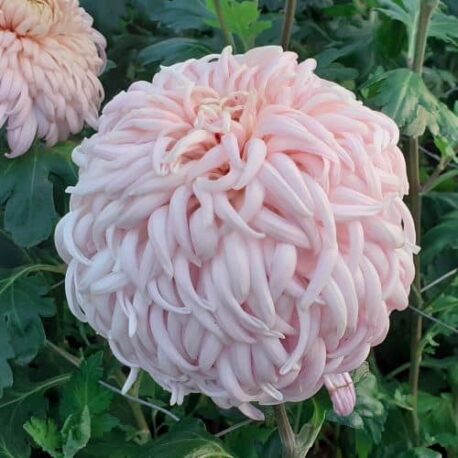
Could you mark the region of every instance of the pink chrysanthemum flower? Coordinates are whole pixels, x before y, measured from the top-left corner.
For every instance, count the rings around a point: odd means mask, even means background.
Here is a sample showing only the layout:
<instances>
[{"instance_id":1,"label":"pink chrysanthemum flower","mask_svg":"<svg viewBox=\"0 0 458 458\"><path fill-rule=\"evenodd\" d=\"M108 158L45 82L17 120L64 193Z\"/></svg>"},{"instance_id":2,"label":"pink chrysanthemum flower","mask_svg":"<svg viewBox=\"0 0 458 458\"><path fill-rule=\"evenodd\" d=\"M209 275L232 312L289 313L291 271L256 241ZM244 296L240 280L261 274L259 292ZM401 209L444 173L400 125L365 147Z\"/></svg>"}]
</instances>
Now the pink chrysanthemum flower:
<instances>
[{"instance_id":1,"label":"pink chrysanthemum flower","mask_svg":"<svg viewBox=\"0 0 458 458\"><path fill-rule=\"evenodd\" d=\"M80 168L79 182L71 191L71 210L56 229L56 244L63 259L69 264L65 287L72 312L107 338L116 358L132 369L130 383L141 367L172 394L172 402L180 403L188 392L203 392L224 408L235 406L251 418L260 419L263 414L251 403L271 404L308 399L326 384L338 415L348 415L354 408L356 396L349 372L361 365L371 348L386 338L391 311L405 309L414 271L415 232L412 218L402 200L408 189L404 159L397 146L399 131L389 118L362 105L350 91L314 75L314 59L298 64L296 54L265 46L234 57L229 48L222 53L164 68L149 82L139 82L113 100L104 110L98 133L74 151L74 160Z\"/></svg>"},{"instance_id":2,"label":"pink chrysanthemum flower","mask_svg":"<svg viewBox=\"0 0 458 458\"><path fill-rule=\"evenodd\" d=\"M92 19L79 5L78 0L0 0L0 129L7 121L7 138L11 151L7 156L12 158L24 154L31 146L37 135L51 146L82 130L85 122L96 128L99 107L103 98L103 88L97 77L105 67L105 38L92 27Z\"/></svg>"}]
</instances>

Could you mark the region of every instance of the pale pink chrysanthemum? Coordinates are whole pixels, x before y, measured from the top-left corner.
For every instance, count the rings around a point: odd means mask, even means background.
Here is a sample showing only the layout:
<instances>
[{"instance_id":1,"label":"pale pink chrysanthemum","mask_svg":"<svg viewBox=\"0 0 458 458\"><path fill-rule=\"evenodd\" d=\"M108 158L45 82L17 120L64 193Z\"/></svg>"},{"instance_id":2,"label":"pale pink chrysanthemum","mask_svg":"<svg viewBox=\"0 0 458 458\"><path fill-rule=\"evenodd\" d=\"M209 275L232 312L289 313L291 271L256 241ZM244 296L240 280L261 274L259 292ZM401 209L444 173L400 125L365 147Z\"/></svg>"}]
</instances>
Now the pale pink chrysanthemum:
<instances>
[{"instance_id":1,"label":"pale pink chrysanthemum","mask_svg":"<svg viewBox=\"0 0 458 458\"><path fill-rule=\"evenodd\" d=\"M11 158L24 154L31 146L36 137L43 138L51 146L81 131L85 123L95 128L97 124L98 111L104 95L103 88L97 77L104 68L106 42L104 37L92 27L92 19L79 5L78 0L0 0L0 129L7 121L7 139L11 151L7 156Z\"/></svg>"},{"instance_id":2,"label":"pale pink chrysanthemum","mask_svg":"<svg viewBox=\"0 0 458 458\"><path fill-rule=\"evenodd\" d=\"M80 168L79 182L71 191L71 209L56 229L57 250L68 265L66 289L70 310L107 339L116 357L132 370L128 386L140 368L146 370L161 386L172 392L172 403L180 403L188 392L203 392L224 408L235 406L251 418L262 419L262 413L250 403L271 404L308 399L325 383L338 415L348 415L354 408L356 396L349 372L361 365L371 348L386 338L391 311L405 309L414 271L415 232L412 217L401 199L408 191L404 159L397 146L399 131L391 119L362 105L350 91L314 75L315 60L297 63L297 55L277 47L264 47L233 57L229 47L222 53L164 68L149 82L137 82L107 105L102 115L99 132L74 151L73 159Z\"/></svg>"}]
</instances>

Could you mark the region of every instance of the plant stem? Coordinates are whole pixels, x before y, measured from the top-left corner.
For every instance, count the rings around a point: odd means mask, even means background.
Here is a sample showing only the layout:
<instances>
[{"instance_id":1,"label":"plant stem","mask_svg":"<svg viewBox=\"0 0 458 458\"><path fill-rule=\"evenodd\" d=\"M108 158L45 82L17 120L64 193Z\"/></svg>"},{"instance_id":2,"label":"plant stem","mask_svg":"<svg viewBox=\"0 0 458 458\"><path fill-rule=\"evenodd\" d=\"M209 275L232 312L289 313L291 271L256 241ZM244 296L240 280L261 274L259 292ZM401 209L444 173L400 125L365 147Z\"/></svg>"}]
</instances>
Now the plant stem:
<instances>
[{"instance_id":1,"label":"plant stem","mask_svg":"<svg viewBox=\"0 0 458 458\"><path fill-rule=\"evenodd\" d=\"M421 342L422 338L422 317L418 314L412 315L411 330L410 361L410 386L412 398L412 418L413 440L415 446L420 444L420 426L418 414L418 395L419 377L422 354ZM417 137L410 137L408 141L407 162L407 169L410 188L408 199L408 203L414 219L417 236L417 244L420 244L421 222L421 194L419 148L419 141ZM422 0L421 4L417 30L415 37L414 55L411 70L420 75L422 74L424 60L430 20L433 13L438 4L438 0ZM410 304L419 309L422 307L422 299L419 293L421 289L420 262L420 256L416 255L414 260L416 273L410 298Z\"/></svg>"},{"instance_id":2,"label":"plant stem","mask_svg":"<svg viewBox=\"0 0 458 458\"><path fill-rule=\"evenodd\" d=\"M214 436L219 438L234 431L247 425L252 423L252 420L248 419L234 425L223 430L218 433L214 434L216 435Z\"/></svg>"},{"instance_id":3,"label":"plant stem","mask_svg":"<svg viewBox=\"0 0 458 458\"><path fill-rule=\"evenodd\" d=\"M432 190L435 186L442 173L447 167L450 162L451 162L452 158L450 157L440 161L432 173L422 187L422 192L423 194L428 192Z\"/></svg>"},{"instance_id":4,"label":"plant stem","mask_svg":"<svg viewBox=\"0 0 458 458\"><path fill-rule=\"evenodd\" d=\"M281 405L274 406L274 410L277 424L282 444L283 454L282 452L283 458L302 458L298 452L297 448L296 439L294 432L290 424L285 406L284 404L279 404Z\"/></svg>"},{"instance_id":5,"label":"plant stem","mask_svg":"<svg viewBox=\"0 0 458 458\"><path fill-rule=\"evenodd\" d=\"M143 413L142 407L137 403L128 400L129 405L136 422L139 429L138 433L139 435L139 441L142 445L151 440L151 433L147 422ZM121 387L124 385L126 378L120 368L115 373L115 378L117 382ZM138 397L141 378L139 378L132 387L131 392L132 396L136 398Z\"/></svg>"},{"instance_id":6,"label":"plant stem","mask_svg":"<svg viewBox=\"0 0 458 458\"><path fill-rule=\"evenodd\" d=\"M222 7L221 0L213 0L216 13L219 23L220 23L220 27L223 33L226 45L231 46L234 52L236 52L236 47L235 43L234 38L228 27L224 16L224 12Z\"/></svg>"},{"instance_id":7,"label":"plant stem","mask_svg":"<svg viewBox=\"0 0 458 458\"><path fill-rule=\"evenodd\" d=\"M281 40L281 44L284 50L288 49L290 39L294 22L295 15L297 3L297 0L286 0L285 5L285 11L283 27Z\"/></svg>"}]
</instances>

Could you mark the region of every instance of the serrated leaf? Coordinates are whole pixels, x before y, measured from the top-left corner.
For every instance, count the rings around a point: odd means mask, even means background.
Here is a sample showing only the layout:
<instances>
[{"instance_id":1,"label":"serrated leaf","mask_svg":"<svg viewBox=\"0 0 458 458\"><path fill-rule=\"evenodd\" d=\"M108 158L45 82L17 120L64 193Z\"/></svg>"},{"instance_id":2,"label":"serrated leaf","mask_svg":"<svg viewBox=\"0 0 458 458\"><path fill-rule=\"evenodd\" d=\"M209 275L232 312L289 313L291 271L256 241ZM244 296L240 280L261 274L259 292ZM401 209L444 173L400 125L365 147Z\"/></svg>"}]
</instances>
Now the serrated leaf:
<instances>
[{"instance_id":1,"label":"serrated leaf","mask_svg":"<svg viewBox=\"0 0 458 458\"><path fill-rule=\"evenodd\" d=\"M264 31L271 27L271 21L260 19L260 12L258 8L258 2L255 0L249 0L240 2L233 0L221 0L221 5L225 21L229 31L238 37L246 51L254 46L256 38ZM207 8L216 18L216 12L213 0L207 0ZM215 28L220 29L221 25L217 19L207 20L208 24Z\"/></svg>"},{"instance_id":2,"label":"serrated leaf","mask_svg":"<svg viewBox=\"0 0 458 458\"><path fill-rule=\"evenodd\" d=\"M81 413L71 414L66 420L61 431L63 443L63 454L64 458L73 458L76 454L79 451L85 447L89 441L91 436L91 418L88 406L85 405Z\"/></svg>"},{"instance_id":3,"label":"serrated leaf","mask_svg":"<svg viewBox=\"0 0 458 458\"><path fill-rule=\"evenodd\" d=\"M76 176L70 162L70 155L74 144L68 143L49 149L37 143L28 153L21 157L10 160L3 156L0 157L0 202L4 207L4 229L10 233L14 242L22 247L30 247L36 245L49 237L53 229L57 216L54 204L53 185L49 177L54 173L58 174L64 178L71 176Z\"/></svg>"},{"instance_id":4,"label":"serrated leaf","mask_svg":"<svg viewBox=\"0 0 458 458\"><path fill-rule=\"evenodd\" d=\"M414 136L421 136L427 127L434 136L440 135L448 138L453 143L458 143L458 117L433 95L428 89L419 75L408 69L396 69L376 76L363 86L363 90L368 90L368 96L371 103L380 108L402 128L407 135Z\"/></svg>"},{"instance_id":5,"label":"serrated leaf","mask_svg":"<svg viewBox=\"0 0 458 458\"><path fill-rule=\"evenodd\" d=\"M449 43L454 44L458 44L458 18L455 16L445 14L442 12L436 12L433 16L431 22L428 32L429 36L443 41Z\"/></svg>"},{"instance_id":6,"label":"serrated leaf","mask_svg":"<svg viewBox=\"0 0 458 458\"><path fill-rule=\"evenodd\" d=\"M415 35L417 29L420 12L420 0L401 0L399 3L394 0L379 0L380 8L378 8L382 13L395 20L402 22L406 27L409 38L410 48L414 45ZM458 18L446 14L440 10L436 10L431 18L428 30L428 36L441 40L448 43L457 43L458 37Z\"/></svg>"},{"instance_id":7,"label":"serrated leaf","mask_svg":"<svg viewBox=\"0 0 458 458\"><path fill-rule=\"evenodd\" d=\"M12 358L19 364L26 364L32 360L45 342L45 334L41 318L54 316L55 307L52 299L46 297L49 288L44 279L38 276L33 277L21 278L16 281L12 282L10 277L2 279L0 283L0 319L5 326L5 333L3 338L8 340L13 351L14 355L7 357L8 360Z\"/></svg>"},{"instance_id":8,"label":"serrated leaf","mask_svg":"<svg viewBox=\"0 0 458 458\"><path fill-rule=\"evenodd\" d=\"M24 424L24 429L32 438L39 447L53 458L61 458L60 450L62 446L62 438L60 433L54 420L50 419L45 420L38 418L32 417L29 421Z\"/></svg>"},{"instance_id":9,"label":"serrated leaf","mask_svg":"<svg viewBox=\"0 0 458 458\"><path fill-rule=\"evenodd\" d=\"M84 361L72 376L68 384L65 385L62 394L60 409L61 414L64 418L77 412L80 413L87 407L93 416L103 413L108 409L112 400L113 394L98 383L103 374L102 363L102 353L97 353Z\"/></svg>"},{"instance_id":10,"label":"serrated leaf","mask_svg":"<svg viewBox=\"0 0 458 458\"><path fill-rule=\"evenodd\" d=\"M201 57L207 54L211 51L209 47L200 40L192 38L170 38L153 44L141 50L138 56L139 62L144 65L148 65L154 63L159 63L165 66L171 65L177 62L184 61L188 59Z\"/></svg>"},{"instance_id":11,"label":"serrated leaf","mask_svg":"<svg viewBox=\"0 0 458 458\"><path fill-rule=\"evenodd\" d=\"M418 17L420 9L418 0L402 0L401 2L397 2L393 0L379 0L380 7L377 9L381 12L388 16L392 19L402 22L408 29L414 28L416 24Z\"/></svg>"}]
</instances>

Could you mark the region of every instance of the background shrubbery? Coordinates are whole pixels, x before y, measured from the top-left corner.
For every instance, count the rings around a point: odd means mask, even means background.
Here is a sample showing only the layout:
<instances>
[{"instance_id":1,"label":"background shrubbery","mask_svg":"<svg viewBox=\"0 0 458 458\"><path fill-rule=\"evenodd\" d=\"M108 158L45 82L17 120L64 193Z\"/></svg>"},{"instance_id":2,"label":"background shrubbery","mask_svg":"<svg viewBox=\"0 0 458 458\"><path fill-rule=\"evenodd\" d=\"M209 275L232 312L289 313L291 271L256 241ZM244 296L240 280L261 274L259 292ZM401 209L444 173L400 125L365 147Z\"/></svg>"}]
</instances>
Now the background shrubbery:
<instances>
[{"instance_id":1,"label":"background shrubbery","mask_svg":"<svg viewBox=\"0 0 458 458\"><path fill-rule=\"evenodd\" d=\"M326 396L318 395L315 400L287 406L296 431L309 420L313 428L325 423L310 455L318 457L458 457L458 275L458 163L456 159L458 140L458 3L454 0L442 3L431 19L423 77L409 70L414 55L420 0L298 0L297 14L290 47L303 58L316 57L320 76L333 80L356 92L360 99L392 116L404 132L403 142L420 135L422 198L423 203L421 280L424 291L422 311L433 318L424 319L422 339L415 344L415 350L423 354L417 403L409 386L410 322L417 312L413 309L392 315L392 329L385 343L373 351L367 364L356 373L358 408L345 420L330 413ZM271 411L266 409L266 423L249 423L238 412L218 410L209 399L198 395L189 396L182 407L168 407L168 396L145 374L126 398L116 392L125 380L124 372L107 349L105 342L71 316L65 304L63 268L53 248L52 233L56 222L69 205L64 189L75 182L77 174L69 153L87 132L49 150L38 143L26 156L12 161L0 159L0 457L17 458L32 456L73 457L198 457L279 458L280 442ZM210 0L82 0L82 5L94 16L96 27L109 39L109 63L102 78L108 99L137 79L151 79L159 67L221 50L225 44ZM279 43L283 19L283 0L241 1L223 0L225 16L239 53L254 46ZM418 438L411 427L412 409L416 409L421 423ZM138 403L138 398L168 410L169 414Z\"/></svg>"}]
</instances>

